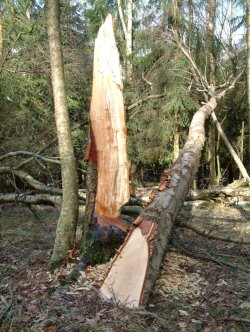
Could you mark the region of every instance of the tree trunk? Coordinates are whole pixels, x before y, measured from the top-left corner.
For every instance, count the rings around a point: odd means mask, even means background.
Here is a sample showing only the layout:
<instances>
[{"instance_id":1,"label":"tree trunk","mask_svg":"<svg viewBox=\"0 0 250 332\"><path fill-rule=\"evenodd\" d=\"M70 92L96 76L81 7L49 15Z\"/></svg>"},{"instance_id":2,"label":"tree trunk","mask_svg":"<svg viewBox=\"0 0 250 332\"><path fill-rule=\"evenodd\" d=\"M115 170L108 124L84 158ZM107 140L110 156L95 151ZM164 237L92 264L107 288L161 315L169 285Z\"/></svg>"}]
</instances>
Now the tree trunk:
<instances>
[{"instance_id":1,"label":"tree trunk","mask_svg":"<svg viewBox=\"0 0 250 332\"><path fill-rule=\"evenodd\" d=\"M215 85L216 77L216 60L215 39L215 28L216 8L216 0L209 0L207 3L207 25L206 29L207 37L207 56L209 64L209 83Z\"/></svg>"},{"instance_id":2,"label":"tree trunk","mask_svg":"<svg viewBox=\"0 0 250 332\"><path fill-rule=\"evenodd\" d=\"M132 32L133 12L133 0L127 0L127 25L126 25L123 13L121 2L121 0L118 0L118 10L121 23L124 34L126 46L126 75L127 79L131 80L132 74L132 65L131 61L132 49Z\"/></svg>"},{"instance_id":3,"label":"tree trunk","mask_svg":"<svg viewBox=\"0 0 250 332\"><path fill-rule=\"evenodd\" d=\"M129 163L127 153L127 135L125 123L125 115L122 91L122 84L118 51L116 45L114 36L112 16L109 15L99 30L95 43L93 80L92 95L90 113L90 143L87 149L86 158L89 159L87 201L86 214L84 224L84 230L85 232L81 248L82 255L81 260L83 267L90 263L99 263L109 258L115 253L114 246L119 246L124 240L125 235L128 231L128 227L121 217L121 209L124 204L128 202L130 197L129 186ZM95 193L95 166L97 169L97 181L96 196L94 199Z\"/></svg>"},{"instance_id":4,"label":"tree trunk","mask_svg":"<svg viewBox=\"0 0 250 332\"><path fill-rule=\"evenodd\" d=\"M174 138L174 161L178 158L180 150L180 126L177 121L178 121L179 112L177 111L175 111L175 121Z\"/></svg>"},{"instance_id":5,"label":"tree trunk","mask_svg":"<svg viewBox=\"0 0 250 332\"><path fill-rule=\"evenodd\" d=\"M133 1L131 0L127 0L127 28L126 47L127 66L127 76L130 81L132 77L132 64L131 60L132 52L132 26L133 10L132 12Z\"/></svg>"},{"instance_id":6,"label":"tree trunk","mask_svg":"<svg viewBox=\"0 0 250 332\"><path fill-rule=\"evenodd\" d=\"M179 157L174 164L170 172L165 172L164 174L156 196L152 202L136 220L134 224L134 228L127 237L123 246L121 247L116 256L106 278L101 287L101 292L103 296L109 299L113 299L129 307L137 307L141 304L145 303L157 278L162 259L166 249L168 241L174 222L175 218L183 203L198 167L200 155L205 139L204 122L217 105L216 98L212 97L207 103L196 112L190 126L188 139Z\"/></svg>"},{"instance_id":7,"label":"tree trunk","mask_svg":"<svg viewBox=\"0 0 250 332\"><path fill-rule=\"evenodd\" d=\"M98 181L96 198L95 211L97 215L98 223L108 227L113 223L118 223L121 208L129 199L129 163L127 153L127 134L125 124L125 116L122 91L122 83L120 70L119 55L116 45L113 30L113 22L110 14L99 30L98 36L95 42L93 86L90 115L90 119L92 135L91 140L91 150L93 154L90 158L92 162L97 164L97 177Z\"/></svg>"},{"instance_id":8,"label":"tree trunk","mask_svg":"<svg viewBox=\"0 0 250 332\"><path fill-rule=\"evenodd\" d=\"M48 0L48 32L50 56L52 85L54 101L56 126L57 130L58 142L62 174L63 196L63 202L60 216L58 223L54 248L50 263L52 269L62 261L67 255L68 251L72 248L74 244L78 213L78 199L77 182L76 163L74 155L73 146L71 135L69 116L67 106L67 100L66 95L63 62L63 55L61 42L60 21L60 0Z\"/></svg>"},{"instance_id":9,"label":"tree trunk","mask_svg":"<svg viewBox=\"0 0 250 332\"><path fill-rule=\"evenodd\" d=\"M212 112L212 118L215 123L216 127L229 151L234 160L238 167L242 176L245 180L247 182L250 184L250 178L243 164L235 151L232 146L224 132L219 122L215 113L216 112Z\"/></svg>"},{"instance_id":10,"label":"tree trunk","mask_svg":"<svg viewBox=\"0 0 250 332\"><path fill-rule=\"evenodd\" d=\"M216 184L216 153L215 148L216 144L215 133L215 128L213 123L209 123L209 128L208 147L208 151L209 169L209 186L217 185Z\"/></svg>"},{"instance_id":11,"label":"tree trunk","mask_svg":"<svg viewBox=\"0 0 250 332\"><path fill-rule=\"evenodd\" d=\"M249 165L248 170L250 170L250 4L248 0L247 2L247 81L248 107L248 167Z\"/></svg>"},{"instance_id":12,"label":"tree trunk","mask_svg":"<svg viewBox=\"0 0 250 332\"><path fill-rule=\"evenodd\" d=\"M3 41L3 14L0 9L0 72L2 67L3 53L4 44Z\"/></svg>"}]
</instances>

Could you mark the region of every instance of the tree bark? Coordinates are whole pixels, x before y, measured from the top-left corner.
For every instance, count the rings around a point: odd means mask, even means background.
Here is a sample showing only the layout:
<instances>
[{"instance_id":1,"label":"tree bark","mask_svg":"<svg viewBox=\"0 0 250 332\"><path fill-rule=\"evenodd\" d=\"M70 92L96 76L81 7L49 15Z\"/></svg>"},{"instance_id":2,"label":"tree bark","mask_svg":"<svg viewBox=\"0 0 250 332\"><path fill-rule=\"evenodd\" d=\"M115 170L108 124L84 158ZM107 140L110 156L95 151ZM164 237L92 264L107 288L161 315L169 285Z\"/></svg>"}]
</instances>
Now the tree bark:
<instances>
[{"instance_id":1,"label":"tree bark","mask_svg":"<svg viewBox=\"0 0 250 332\"><path fill-rule=\"evenodd\" d=\"M248 0L246 5L247 7L247 86L248 104L248 170L250 170L250 4Z\"/></svg>"},{"instance_id":2,"label":"tree bark","mask_svg":"<svg viewBox=\"0 0 250 332\"><path fill-rule=\"evenodd\" d=\"M0 203L20 203L38 205L45 205L60 206L62 202L62 198L61 196L47 195L40 194L36 195L31 195L24 193L19 194L13 193L0 193Z\"/></svg>"},{"instance_id":3,"label":"tree bark","mask_svg":"<svg viewBox=\"0 0 250 332\"><path fill-rule=\"evenodd\" d=\"M48 0L48 32L51 68L51 74L55 112L55 116L58 140L59 151L61 163L62 180L63 188L63 202L60 216L58 223L54 248L50 263L51 269L58 265L67 255L68 251L72 248L74 244L78 213L78 201L77 182L76 163L74 155L67 104L64 73L63 62L63 54L61 41L60 22L60 0Z\"/></svg>"},{"instance_id":4,"label":"tree bark","mask_svg":"<svg viewBox=\"0 0 250 332\"><path fill-rule=\"evenodd\" d=\"M103 296L109 299L113 299L129 307L137 307L146 301L157 278L162 259L166 249L168 241L174 222L175 218L183 203L198 167L200 155L205 139L204 124L205 120L215 108L217 104L216 98L212 97L209 101L196 112L190 126L188 138L184 147L169 173L164 174L156 196L152 202L136 220L134 229L130 232L123 246L121 247L116 256L105 280L101 288L101 292Z\"/></svg>"},{"instance_id":5,"label":"tree bark","mask_svg":"<svg viewBox=\"0 0 250 332\"><path fill-rule=\"evenodd\" d=\"M216 112L212 112L211 116L217 128L217 129L221 136L230 153L238 167L242 176L245 180L247 182L250 184L250 178L242 162L233 148L227 137L222 128L219 122L215 113Z\"/></svg>"},{"instance_id":6,"label":"tree bark","mask_svg":"<svg viewBox=\"0 0 250 332\"><path fill-rule=\"evenodd\" d=\"M208 151L209 170L209 186L213 186L217 184L216 178L216 153L215 149L216 145L215 131L215 127L213 123L211 121L209 124Z\"/></svg>"},{"instance_id":7,"label":"tree bark","mask_svg":"<svg viewBox=\"0 0 250 332\"><path fill-rule=\"evenodd\" d=\"M124 34L126 46L126 77L130 80L131 80L132 74L132 65L131 61L132 49L132 31L133 11L133 0L127 0L127 25L126 25L122 8L121 1L122 0L118 0L118 11L122 26Z\"/></svg>"},{"instance_id":8,"label":"tree bark","mask_svg":"<svg viewBox=\"0 0 250 332\"><path fill-rule=\"evenodd\" d=\"M178 158L180 150L180 125L178 124L178 120L179 112L177 111L176 110L174 114L175 118L174 133L174 161Z\"/></svg>"},{"instance_id":9,"label":"tree bark","mask_svg":"<svg viewBox=\"0 0 250 332\"><path fill-rule=\"evenodd\" d=\"M1 10L0 11L0 72L2 67L3 51L4 47L3 38L3 14Z\"/></svg>"}]
</instances>

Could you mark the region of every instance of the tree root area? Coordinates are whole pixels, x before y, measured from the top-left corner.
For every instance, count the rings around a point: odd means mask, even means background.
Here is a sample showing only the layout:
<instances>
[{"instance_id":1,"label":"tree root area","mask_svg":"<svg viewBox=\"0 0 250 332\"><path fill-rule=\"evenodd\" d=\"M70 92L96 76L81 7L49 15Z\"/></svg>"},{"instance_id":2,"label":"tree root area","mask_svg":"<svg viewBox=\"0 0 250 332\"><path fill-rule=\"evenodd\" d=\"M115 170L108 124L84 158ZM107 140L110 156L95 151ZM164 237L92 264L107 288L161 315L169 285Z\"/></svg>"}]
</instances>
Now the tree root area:
<instances>
[{"instance_id":1,"label":"tree root area","mask_svg":"<svg viewBox=\"0 0 250 332\"><path fill-rule=\"evenodd\" d=\"M64 265L52 274L48 273L48 263L53 247L58 211L51 207L37 210L38 220L28 208L5 205L0 213L1 238L0 245L0 331L76 331L135 332L202 331L207 332L222 331L250 331L250 289L249 284L250 274L246 271L250 270L250 251L248 246L206 239L185 228L178 228L174 231L156 284L151 297L145 307L135 310L127 309L115 304L106 302L99 297L98 290L111 263L87 267L81 274L75 283L63 286L61 281L67 277L80 260L78 247L70 253ZM190 218L195 222L208 223L214 227L236 228L243 225L246 232L250 233L250 212L247 208L229 207L214 204L214 208L184 207L179 218ZM228 266L222 262L230 263ZM236 266L242 266L243 270Z\"/></svg>"}]
</instances>

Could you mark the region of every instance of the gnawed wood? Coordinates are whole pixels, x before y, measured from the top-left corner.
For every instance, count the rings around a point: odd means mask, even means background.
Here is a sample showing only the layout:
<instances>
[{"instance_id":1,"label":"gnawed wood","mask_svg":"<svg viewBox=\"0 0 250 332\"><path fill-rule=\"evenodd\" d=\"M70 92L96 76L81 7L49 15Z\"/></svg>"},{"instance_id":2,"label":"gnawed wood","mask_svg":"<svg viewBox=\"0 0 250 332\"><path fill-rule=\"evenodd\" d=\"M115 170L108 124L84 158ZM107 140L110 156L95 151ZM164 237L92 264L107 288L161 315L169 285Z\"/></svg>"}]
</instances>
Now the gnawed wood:
<instances>
[{"instance_id":1,"label":"gnawed wood","mask_svg":"<svg viewBox=\"0 0 250 332\"><path fill-rule=\"evenodd\" d=\"M102 295L130 307L137 307L141 304L145 303L156 280L158 275L162 259L165 252L174 222L175 218L183 203L198 167L201 150L204 144L205 136L204 124L205 120L215 108L217 104L216 98L212 97L209 101L196 112L192 120L187 141L180 155L167 175L163 178L156 194L152 202L136 220L134 228L129 235L124 245L117 255L100 290ZM138 242L142 244L143 250L142 256L139 250L136 253L136 259L137 263L136 268L131 268L129 261L134 259L130 248L138 246ZM121 277L117 275L117 267L116 262L119 262L119 271L123 272L123 280L134 280L133 287L126 288L126 283L121 288ZM146 250L144 247L148 249L149 256L145 255ZM140 281L137 285L136 283L140 275ZM132 236L135 231L137 236ZM145 282L141 282L142 278Z\"/></svg>"},{"instance_id":2,"label":"gnawed wood","mask_svg":"<svg viewBox=\"0 0 250 332\"><path fill-rule=\"evenodd\" d=\"M101 27L95 42L94 61L93 83L90 116L90 135L91 143L88 150L88 155L92 162L97 164L97 190L95 208L95 215L99 224L104 227L108 227L113 225L127 232L127 227L120 217L121 208L129 199L129 163L127 155L127 135L125 123L125 116L122 89L122 83L120 67L119 56L114 36L112 16L108 15L105 22Z\"/></svg>"}]
</instances>

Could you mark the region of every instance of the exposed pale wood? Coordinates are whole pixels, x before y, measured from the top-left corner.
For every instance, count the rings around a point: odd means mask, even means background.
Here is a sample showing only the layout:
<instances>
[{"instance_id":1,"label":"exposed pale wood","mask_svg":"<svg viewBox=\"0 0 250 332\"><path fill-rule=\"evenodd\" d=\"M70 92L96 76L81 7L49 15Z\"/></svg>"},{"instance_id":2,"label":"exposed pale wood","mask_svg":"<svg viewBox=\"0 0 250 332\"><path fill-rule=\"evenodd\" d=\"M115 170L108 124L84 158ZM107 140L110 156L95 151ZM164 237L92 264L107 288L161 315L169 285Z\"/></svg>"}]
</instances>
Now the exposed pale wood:
<instances>
[{"instance_id":1,"label":"exposed pale wood","mask_svg":"<svg viewBox=\"0 0 250 332\"><path fill-rule=\"evenodd\" d=\"M129 307L138 307L140 303L141 293L143 286L147 268L147 264L145 264L149 259L149 250L147 240L147 238L142 235L140 228L136 228L130 235L125 244L119 251L119 253L116 257L112 265L112 273L109 273L108 276L103 284L101 289L102 295L108 299L112 298L114 296L117 301ZM128 276L128 271L134 271Z\"/></svg>"},{"instance_id":2,"label":"exposed pale wood","mask_svg":"<svg viewBox=\"0 0 250 332\"><path fill-rule=\"evenodd\" d=\"M95 44L94 61L93 85L90 116L91 127L92 133L91 146L90 150L93 151L96 147L97 177L98 179L95 210L98 216L98 223L102 225L109 221L119 219L121 207L129 200L129 163L127 155L127 135L125 123L125 116L122 89L122 82L120 68L119 55L114 37L112 16L108 15L107 19L100 29Z\"/></svg>"},{"instance_id":3,"label":"exposed pale wood","mask_svg":"<svg viewBox=\"0 0 250 332\"><path fill-rule=\"evenodd\" d=\"M161 183L160 187L162 191L158 191L156 196L152 202L137 219L135 222L135 229L130 233L137 232L136 240L132 244L133 236L130 234L122 249L122 253L118 253L114 262L119 261L119 266L123 265L122 271L126 280L132 280L138 272L130 268L126 268L128 261L133 257L125 252L129 242L129 247L136 246L139 237L142 242L143 238L147 238L147 246L151 256L148 261L144 254L137 253L137 262L140 267L139 273L143 274L145 279L143 284L134 284L134 288L130 288L127 292L127 298L133 299L133 304L135 307L145 302L157 278L162 260L174 222L175 218L183 203L198 167L200 155L205 139L204 123L206 118L212 113L217 104L216 98L212 97L207 103L196 112L190 126L188 138L184 147L179 157L174 164L170 172L170 183L167 183L168 189ZM111 268L101 288L101 293L118 302L131 306L126 300L124 303L125 294L116 291L120 286L120 279L117 275L115 262ZM126 293L126 285L124 285L124 290Z\"/></svg>"}]
</instances>

